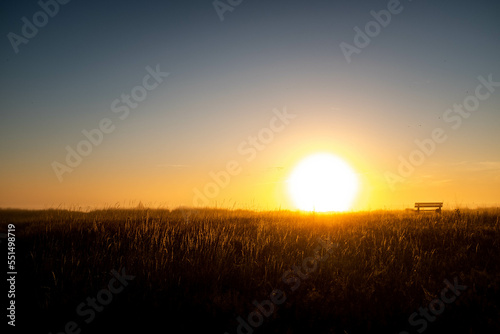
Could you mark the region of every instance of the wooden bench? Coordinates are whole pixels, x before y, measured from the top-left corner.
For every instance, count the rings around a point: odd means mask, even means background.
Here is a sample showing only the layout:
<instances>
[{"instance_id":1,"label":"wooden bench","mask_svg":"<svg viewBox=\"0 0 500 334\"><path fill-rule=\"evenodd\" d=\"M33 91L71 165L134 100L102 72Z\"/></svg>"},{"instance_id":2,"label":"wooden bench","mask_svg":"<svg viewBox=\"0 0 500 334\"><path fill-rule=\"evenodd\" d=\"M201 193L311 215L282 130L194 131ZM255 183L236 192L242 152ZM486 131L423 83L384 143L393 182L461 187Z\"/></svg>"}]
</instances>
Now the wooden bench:
<instances>
[{"instance_id":1,"label":"wooden bench","mask_svg":"<svg viewBox=\"0 0 500 334\"><path fill-rule=\"evenodd\" d=\"M441 213L441 209L443 205L443 202L416 202L415 204L416 212L419 213L421 208L425 208L426 209L430 208L430 210L421 210L424 211L434 211L438 213Z\"/></svg>"}]
</instances>

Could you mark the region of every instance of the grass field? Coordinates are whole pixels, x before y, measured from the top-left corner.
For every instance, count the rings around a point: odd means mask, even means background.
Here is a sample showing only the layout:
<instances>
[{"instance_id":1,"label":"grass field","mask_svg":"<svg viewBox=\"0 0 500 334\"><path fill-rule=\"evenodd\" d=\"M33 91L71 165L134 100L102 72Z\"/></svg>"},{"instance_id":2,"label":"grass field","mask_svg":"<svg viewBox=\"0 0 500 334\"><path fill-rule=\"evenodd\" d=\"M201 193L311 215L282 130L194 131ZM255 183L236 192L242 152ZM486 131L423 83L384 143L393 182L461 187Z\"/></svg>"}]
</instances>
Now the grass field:
<instances>
[{"instance_id":1,"label":"grass field","mask_svg":"<svg viewBox=\"0 0 500 334\"><path fill-rule=\"evenodd\" d=\"M491 209L445 211L441 214L419 214L397 211L333 214L302 214L285 211L259 212L211 209L199 210L99 210L88 212L57 210L34 211L0 210L0 232L5 234L8 224L15 224L17 271L16 296L18 328L35 328L37 333L62 333L136 332L135 326L140 325L144 332L159 332L208 333L399 333L500 333L500 211ZM128 274L128 279L115 279Z\"/></svg>"}]
</instances>

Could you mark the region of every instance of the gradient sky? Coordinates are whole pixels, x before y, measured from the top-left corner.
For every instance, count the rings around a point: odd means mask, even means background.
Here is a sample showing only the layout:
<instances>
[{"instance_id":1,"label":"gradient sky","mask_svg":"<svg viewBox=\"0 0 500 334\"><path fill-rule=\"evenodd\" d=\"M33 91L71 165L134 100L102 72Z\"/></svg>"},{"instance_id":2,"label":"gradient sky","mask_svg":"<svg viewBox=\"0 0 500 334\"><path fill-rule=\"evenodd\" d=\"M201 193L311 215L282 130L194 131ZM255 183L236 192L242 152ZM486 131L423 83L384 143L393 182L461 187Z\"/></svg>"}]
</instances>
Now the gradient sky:
<instances>
[{"instance_id":1,"label":"gradient sky","mask_svg":"<svg viewBox=\"0 0 500 334\"><path fill-rule=\"evenodd\" d=\"M0 207L32 208L125 205L139 202L171 208L181 205L192 205L195 192L211 181L209 173L224 170L229 161L238 161L241 171L210 201L212 205L258 209L293 208L286 192L286 179L299 160L315 152L331 152L346 160L357 172L362 185L353 209L404 208L418 201L444 201L448 207L500 204L500 86L456 129L443 119L444 112L473 94L481 76L500 82L500 2L494 0L466 1L401 1L401 13L392 15L391 22L348 62L339 46L342 42L353 44L356 25L362 29L374 19L369 12L387 9L388 1L270 1L244 0L220 19L211 1L118 1L94 2L73 0L59 7L59 12L15 53L7 34L22 35L23 16L33 23L33 15L42 9L35 1L3 1L1 5L0 90ZM115 127L72 172L63 174L61 183L52 167L54 161L65 163L68 145L74 149L84 137L81 130L93 130L107 117ZM442 128L447 137L404 181L388 186L387 173L398 173L399 155L407 158L417 147L414 141L430 138L435 128ZM111 108L112 102L142 83L148 67L158 67L169 74L123 121ZM238 152L238 145L268 126L278 109L297 116L250 160Z\"/></svg>"}]
</instances>

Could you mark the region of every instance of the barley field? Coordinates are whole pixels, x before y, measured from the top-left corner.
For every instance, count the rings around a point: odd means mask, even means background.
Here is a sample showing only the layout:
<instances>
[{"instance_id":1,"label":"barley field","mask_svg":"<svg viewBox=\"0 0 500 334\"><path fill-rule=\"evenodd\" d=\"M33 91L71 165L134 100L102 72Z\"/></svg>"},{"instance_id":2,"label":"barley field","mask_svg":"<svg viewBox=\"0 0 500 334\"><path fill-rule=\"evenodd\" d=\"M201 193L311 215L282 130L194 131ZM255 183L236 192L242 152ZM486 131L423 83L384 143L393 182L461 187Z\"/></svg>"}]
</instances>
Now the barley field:
<instances>
[{"instance_id":1,"label":"barley field","mask_svg":"<svg viewBox=\"0 0 500 334\"><path fill-rule=\"evenodd\" d=\"M18 275L16 285L17 329L40 333L136 333L139 325L142 332L227 333L500 333L500 209L456 210L422 214L400 211L384 211L330 214L299 213L286 211L258 212L239 210L207 209L200 210L184 209L111 209L83 212L68 210L46 210L40 211L0 210L0 232L4 234L9 224L14 224L16 231L16 259Z\"/></svg>"}]
</instances>

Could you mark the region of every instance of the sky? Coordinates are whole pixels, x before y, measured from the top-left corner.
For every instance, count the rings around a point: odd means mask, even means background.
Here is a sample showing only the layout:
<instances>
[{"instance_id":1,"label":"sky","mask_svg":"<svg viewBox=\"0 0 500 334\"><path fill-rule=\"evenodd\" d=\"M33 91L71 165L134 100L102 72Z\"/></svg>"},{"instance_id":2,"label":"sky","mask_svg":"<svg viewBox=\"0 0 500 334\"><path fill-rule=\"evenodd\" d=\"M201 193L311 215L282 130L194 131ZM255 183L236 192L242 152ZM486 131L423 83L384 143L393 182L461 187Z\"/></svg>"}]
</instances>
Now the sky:
<instances>
[{"instance_id":1,"label":"sky","mask_svg":"<svg viewBox=\"0 0 500 334\"><path fill-rule=\"evenodd\" d=\"M399 209L412 206L417 201L443 201L446 208L500 205L500 19L500 2L492 0L466 1L393 0L389 1L291 1L226 0L216 1L109 1L105 3L73 0L22 1L4 0L0 6L2 41L0 45L0 207L30 208L128 206L141 202L152 207L204 206L235 207L250 209L295 209L287 190L288 176L302 159L317 152L328 152L346 161L358 176L359 189L351 210Z\"/></svg>"}]
</instances>

